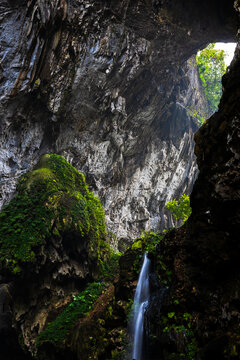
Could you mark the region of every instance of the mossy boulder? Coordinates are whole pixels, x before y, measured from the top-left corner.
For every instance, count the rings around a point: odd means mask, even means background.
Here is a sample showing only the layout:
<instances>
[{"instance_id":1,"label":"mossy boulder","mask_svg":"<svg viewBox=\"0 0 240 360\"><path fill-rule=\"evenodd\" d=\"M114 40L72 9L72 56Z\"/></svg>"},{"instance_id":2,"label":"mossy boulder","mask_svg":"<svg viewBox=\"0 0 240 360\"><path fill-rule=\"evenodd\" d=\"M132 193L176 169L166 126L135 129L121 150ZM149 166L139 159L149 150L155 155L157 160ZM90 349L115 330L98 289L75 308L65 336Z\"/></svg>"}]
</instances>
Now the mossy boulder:
<instances>
[{"instance_id":1,"label":"mossy boulder","mask_svg":"<svg viewBox=\"0 0 240 360\"><path fill-rule=\"evenodd\" d=\"M98 359L98 355L104 352L108 345L108 336L105 322L113 316L111 312L114 292L113 284L107 288L104 284L99 282L90 284L85 290L75 297L73 302L58 316L54 322L50 323L46 329L40 334L37 340L37 358L42 359L46 359L51 358L50 353L53 357L62 359L62 353L64 353L64 358L72 357L74 353L74 358L81 359Z\"/></svg>"},{"instance_id":2,"label":"mossy boulder","mask_svg":"<svg viewBox=\"0 0 240 360\"><path fill-rule=\"evenodd\" d=\"M74 297L74 301L68 305L63 312L40 333L36 343L36 358L40 360L52 359L64 360L68 358L83 360L106 359L119 360L124 358L126 347L126 313L121 313L119 305L116 301L114 294L114 285L101 282L96 282L88 285L86 289Z\"/></svg>"},{"instance_id":3,"label":"mossy boulder","mask_svg":"<svg viewBox=\"0 0 240 360\"><path fill-rule=\"evenodd\" d=\"M20 272L23 264L36 262L37 255L39 247L44 245L51 236L56 239L63 237L66 233L71 234L77 238L88 242L88 256L96 262L101 260L102 254L101 250L105 248L104 242L106 233L104 215L104 210L98 198L89 191L83 174L80 173L73 167L62 157L58 155L52 154L43 156L33 171L28 173L21 177L17 187L17 194L8 205L6 205L0 215L0 254L3 267L8 268L14 273Z\"/></svg>"},{"instance_id":4,"label":"mossy boulder","mask_svg":"<svg viewBox=\"0 0 240 360\"><path fill-rule=\"evenodd\" d=\"M37 345L38 347L45 343L50 343L56 346L61 347L69 332L72 328L78 319L82 318L90 311L95 300L99 298L105 287L103 283L99 282L95 282L88 285L86 289L76 296L76 294L73 298L73 300L64 310L53 322L49 323L45 330L40 334L37 340Z\"/></svg>"},{"instance_id":5,"label":"mossy boulder","mask_svg":"<svg viewBox=\"0 0 240 360\"><path fill-rule=\"evenodd\" d=\"M87 291L89 283L99 283L100 279L105 279L109 281L111 277L116 276L118 256L111 249L107 241L107 234L105 225L104 210L100 201L88 188L83 174L80 173L61 156L53 154L41 156L39 162L32 171L22 176L18 183L16 195L0 214L0 251L2 280L7 284L11 284L11 294L14 312L8 311L9 319L9 328L16 328L16 337L21 339L26 351L34 354L36 350L35 344L39 334L46 330L41 342L45 342L50 337L53 326L48 328L49 323L64 325L65 333L69 331L77 319L82 317L89 309L75 298ZM101 287L95 291L89 290L88 307L101 293ZM54 336L65 336L62 327ZM2 341L8 343L8 338L3 336ZM59 314L63 314L59 321Z\"/></svg>"}]
</instances>

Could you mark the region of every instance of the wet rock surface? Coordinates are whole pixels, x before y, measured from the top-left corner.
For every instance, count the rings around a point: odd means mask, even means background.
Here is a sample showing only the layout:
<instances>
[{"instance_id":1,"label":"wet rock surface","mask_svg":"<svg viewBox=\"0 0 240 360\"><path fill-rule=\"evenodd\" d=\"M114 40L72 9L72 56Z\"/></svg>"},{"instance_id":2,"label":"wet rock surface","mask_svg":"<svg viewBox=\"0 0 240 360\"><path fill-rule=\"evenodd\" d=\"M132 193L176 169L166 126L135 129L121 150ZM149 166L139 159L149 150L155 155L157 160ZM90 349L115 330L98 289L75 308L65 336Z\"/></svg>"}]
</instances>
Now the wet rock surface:
<instances>
[{"instance_id":1,"label":"wet rock surface","mask_svg":"<svg viewBox=\"0 0 240 360\"><path fill-rule=\"evenodd\" d=\"M18 191L15 197L1 213L0 226L1 275L0 284L0 312L1 356L13 352L12 359L21 359L25 352L27 357L36 353L36 340L39 334L73 299L73 295L79 293L89 283L100 277L99 261L103 261L109 250L105 237L104 211L100 202L87 188L83 175L78 172L64 159L60 156L54 155L44 155L33 171L22 177L18 185Z\"/></svg>"},{"instance_id":2,"label":"wet rock surface","mask_svg":"<svg viewBox=\"0 0 240 360\"><path fill-rule=\"evenodd\" d=\"M199 47L203 47L209 41L234 39L235 21L231 2L206 2L185 6L183 1L178 2L166 1L138 2L118 1L114 3L93 1L73 1L58 0L53 2L32 0L28 2L4 1L1 5L1 82L0 86L1 100L1 189L2 203L9 200L14 191L17 178L32 167L43 153L54 152L62 154L78 169L86 174L88 182L104 203L109 228L123 241L129 237L134 238L141 229L161 229L172 225L172 220L164 210L164 205L172 196L179 197L182 193L190 191L197 173L193 151L193 134L197 127L187 115L188 108L200 106L203 102L201 96L192 95L192 90L199 87L195 72L185 63Z\"/></svg>"}]
</instances>

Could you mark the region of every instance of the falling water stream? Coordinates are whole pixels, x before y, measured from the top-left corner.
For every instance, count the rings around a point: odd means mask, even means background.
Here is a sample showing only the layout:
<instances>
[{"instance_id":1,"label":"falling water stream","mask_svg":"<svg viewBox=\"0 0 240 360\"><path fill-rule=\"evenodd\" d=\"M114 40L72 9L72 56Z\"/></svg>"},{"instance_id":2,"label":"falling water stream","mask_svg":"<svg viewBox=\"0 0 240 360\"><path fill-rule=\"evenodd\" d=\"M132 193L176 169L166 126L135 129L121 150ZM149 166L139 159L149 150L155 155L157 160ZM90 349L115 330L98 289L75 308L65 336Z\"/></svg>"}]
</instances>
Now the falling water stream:
<instances>
[{"instance_id":1,"label":"falling water stream","mask_svg":"<svg viewBox=\"0 0 240 360\"><path fill-rule=\"evenodd\" d=\"M138 360L143 360L143 350L144 328L144 316L145 310L148 304L149 298L149 277L150 261L145 253L143 263L139 277L137 286L134 298L133 309L133 320L132 324L133 342L132 355L131 359Z\"/></svg>"}]
</instances>

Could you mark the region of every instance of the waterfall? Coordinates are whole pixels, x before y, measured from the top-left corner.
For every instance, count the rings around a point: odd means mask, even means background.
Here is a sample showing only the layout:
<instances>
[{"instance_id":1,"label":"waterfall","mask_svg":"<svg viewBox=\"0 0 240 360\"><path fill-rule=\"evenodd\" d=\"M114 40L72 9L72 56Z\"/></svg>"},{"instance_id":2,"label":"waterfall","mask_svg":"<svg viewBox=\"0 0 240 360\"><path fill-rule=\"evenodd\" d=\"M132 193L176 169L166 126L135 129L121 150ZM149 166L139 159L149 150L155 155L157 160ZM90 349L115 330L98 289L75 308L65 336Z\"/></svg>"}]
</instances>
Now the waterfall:
<instances>
[{"instance_id":1,"label":"waterfall","mask_svg":"<svg viewBox=\"0 0 240 360\"><path fill-rule=\"evenodd\" d=\"M143 263L139 277L137 286L134 298L133 309L132 311L133 313L132 329L133 341L132 355L131 359L138 360L143 360L143 350L144 328L144 316L145 310L148 304L149 298L149 275L150 261L145 253Z\"/></svg>"}]
</instances>

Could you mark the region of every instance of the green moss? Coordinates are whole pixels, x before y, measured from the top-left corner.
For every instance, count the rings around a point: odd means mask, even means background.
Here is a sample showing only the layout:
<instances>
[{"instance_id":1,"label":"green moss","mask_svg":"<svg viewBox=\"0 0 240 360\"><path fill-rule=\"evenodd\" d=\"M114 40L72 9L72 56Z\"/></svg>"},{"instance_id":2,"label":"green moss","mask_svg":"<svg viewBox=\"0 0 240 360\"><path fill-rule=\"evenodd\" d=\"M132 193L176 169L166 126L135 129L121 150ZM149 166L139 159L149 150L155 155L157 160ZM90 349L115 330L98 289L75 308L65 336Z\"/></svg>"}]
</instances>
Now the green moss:
<instances>
[{"instance_id":1,"label":"green moss","mask_svg":"<svg viewBox=\"0 0 240 360\"><path fill-rule=\"evenodd\" d=\"M45 342L51 343L55 345L59 345L65 338L66 340L67 335L74 325L76 321L85 316L92 308L92 306L95 301L101 294L104 288L103 284L99 282L94 282L96 283L91 283L88 287L77 296L74 296L73 302L69 304L65 310L58 316L54 322L48 324L46 328L39 336L36 343L38 347Z\"/></svg>"},{"instance_id":2,"label":"green moss","mask_svg":"<svg viewBox=\"0 0 240 360\"><path fill-rule=\"evenodd\" d=\"M171 360L176 360L182 358L189 360L195 360L199 350L194 332L196 321L193 314L186 312L186 304L185 300L180 293L177 293L178 298L176 298L176 294L174 293L170 297L168 294L168 303L166 307L160 310L162 314L158 326L157 332L165 335L165 336L169 343L168 350L168 354L167 358ZM159 281L159 283L167 288L172 287L173 280L172 277L172 272L167 264L164 251L156 256L155 261L156 261L155 268Z\"/></svg>"},{"instance_id":3,"label":"green moss","mask_svg":"<svg viewBox=\"0 0 240 360\"><path fill-rule=\"evenodd\" d=\"M151 231L146 231L132 244L131 249L134 250L143 250L144 252L153 253L155 252L156 246L156 245L160 243L164 236L163 234L158 234Z\"/></svg>"},{"instance_id":4,"label":"green moss","mask_svg":"<svg viewBox=\"0 0 240 360\"><path fill-rule=\"evenodd\" d=\"M112 282L116 278L119 273L119 259L122 255L122 253L121 252L117 252L112 249L108 243L104 242L103 241L100 248L100 252L102 255L100 260L99 258L99 265L100 263L99 270L99 276L100 280L102 280L106 282Z\"/></svg>"},{"instance_id":5,"label":"green moss","mask_svg":"<svg viewBox=\"0 0 240 360\"><path fill-rule=\"evenodd\" d=\"M142 240L138 240L134 242L131 248L133 249L131 250L137 250L142 249L142 244L143 246Z\"/></svg>"},{"instance_id":6,"label":"green moss","mask_svg":"<svg viewBox=\"0 0 240 360\"><path fill-rule=\"evenodd\" d=\"M9 268L16 274L20 272L22 263L34 262L36 257L36 249L45 243L50 236L59 237L65 232L69 231L77 233L79 237L88 238L89 242L89 256L93 259L101 259L101 250L103 247L106 232L105 227L104 210L98 198L89 191L83 174L80 173L73 167L62 157L58 155L53 154L51 155L44 155L34 170L21 177L17 187L17 194L8 205L4 207L0 215L0 257L3 265Z\"/></svg>"},{"instance_id":7,"label":"green moss","mask_svg":"<svg viewBox=\"0 0 240 360\"><path fill-rule=\"evenodd\" d=\"M167 359L176 360L182 358L189 360L195 360L197 356L199 350L196 339L193 329L195 320L191 314L187 312L183 312L183 309L181 305L178 301L172 299L169 305L172 311L162 314L159 324L158 332L165 335L165 341L168 341ZM151 341L155 343L159 340L157 335L154 339L152 335Z\"/></svg>"},{"instance_id":8,"label":"green moss","mask_svg":"<svg viewBox=\"0 0 240 360\"><path fill-rule=\"evenodd\" d=\"M158 234L151 231L145 231L140 237L136 239L136 241L132 244L131 249L131 251L136 252L136 258L133 265L133 269L137 272L139 272L142 264L143 258L144 253L155 254L156 247L161 241L164 237L164 235L162 234Z\"/></svg>"}]
</instances>

